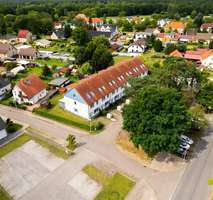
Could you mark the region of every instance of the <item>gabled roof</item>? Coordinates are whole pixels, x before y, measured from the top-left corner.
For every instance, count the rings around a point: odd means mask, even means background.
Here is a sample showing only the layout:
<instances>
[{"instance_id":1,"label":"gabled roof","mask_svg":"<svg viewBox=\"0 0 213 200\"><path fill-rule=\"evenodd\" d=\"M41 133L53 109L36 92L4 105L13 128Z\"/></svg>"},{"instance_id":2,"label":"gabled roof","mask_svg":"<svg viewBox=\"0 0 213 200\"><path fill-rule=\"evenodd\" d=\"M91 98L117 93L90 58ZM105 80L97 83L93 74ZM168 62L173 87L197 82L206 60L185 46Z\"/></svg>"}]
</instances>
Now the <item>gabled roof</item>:
<instances>
[{"instance_id":1,"label":"gabled roof","mask_svg":"<svg viewBox=\"0 0 213 200\"><path fill-rule=\"evenodd\" d=\"M208 57L213 54L212 51L213 50L205 49L198 49L194 51L186 51L184 55L184 58L192 60L196 60L200 61Z\"/></svg>"},{"instance_id":2,"label":"gabled roof","mask_svg":"<svg viewBox=\"0 0 213 200\"><path fill-rule=\"evenodd\" d=\"M46 89L46 85L37 75L33 74L25 78L20 80L17 84L17 85L26 95L28 99L30 99L41 91L45 89Z\"/></svg>"},{"instance_id":3,"label":"gabled roof","mask_svg":"<svg viewBox=\"0 0 213 200\"><path fill-rule=\"evenodd\" d=\"M185 24L181 22L173 21L166 25L166 28L177 29L184 29L185 28Z\"/></svg>"},{"instance_id":4,"label":"gabled roof","mask_svg":"<svg viewBox=\"0 0 213 200\"><path fill-rule=\"evenodd\" d=\"M103 23L103 19L99 18L89 18L89 22L92 23Z\"/></svg>"},{"instance_id":5,"label":"gabled roof","mask_svg":"<svg viewBox=\"0 0 213 200\"><path fill-rule=\"evenodd\" d=\"M140 40L136 40L134 43L130 44L129 48L130 47L136 45L142 47L142 46L146 46L146 40L144 39L138 39Z\"/></svg>"},{"instance_id":6,"label":"gabled roof","mask_svg":"<svg viewBox=\"0 0 213 200\"><path fill-rule=\"evenodd\" d=\"M201 25L201 28L204 29L213 28L213 23L205 23Z\"/></svg>"},{"instance_id":7,"label":"gabled roof","mask_svg":"<svg viewBox=\"0 0 213 200\"><path fill-rule=\"evenodd\" d=\"M111 30L110 32L100 31L92 30L88 30L88 33L90 37L96 37L102 35L108 38L110 38L112 34Z\"/></svg>"},{"instance_id":8,"label":"gabled roof","mask_svg":"<svg viewBox=\"0 0 213 200\"><path fill-rule=\"evenodd\" d=\"M71 88L75 89L88 105L92 105L100 99L113 92L120 87L124 86L124 84L128 81L130 77L136 77L141 75L148 71L148 69L147 68L139 58L133 58L133 59L121 62L122 63L117 64L99 72L98 74L92 75L87 78L83 79L77 83L70 86ZM65 96L69 97L69 90Z\"/></svg>"},{"instance_id":9,"label":"gabled roof","mask_svg":"<svg viewBox=\"0 0 213 200\"><path fill-rule=\"evenodd\" d=\"M213 39L213 34L211 33L197 33L196 38L198 40L209 40Z\"/></svg>"},{"instance_id":10,"label":"gabled roof","mask_svg":"<svg viewBox=\"0 0 213 200\"><path fill-rule=\"evenodd\" d=\"M182 53L177 50L175 50L169 54L171 55L169 56L176 57L183 57Z\"/></svg>"},{"instance_id":11,"label":"gabled roof","mask_svg":"<svg viewBox=\"0 0 213 200\"><path fill-rule=\"evenodd\" d=\"M6 43L0 43L0 54L7 54L11 47L12 49L12 47L10 44Z\"/></svg>"},{"instance_id":12,"label":"gabled roof","mask_svg":"<svg viewBox=\"0 0 213 200\"><path fill-rule=\"evenodd\" d=\"M21 30L19 30L18 34L18 38L26 38L26 37L29 32L29 30L23 29Z\"/></svg>"},{"instance_id":13,"label":"gabled roof","mask_svg":"<svg viewBox=\"0 0 213 200\"><path fill-rule=\"evenodd\" d=\"M21 48L18 53L19 55L24 56L34 56L39 52L37 50L31 47L27 48Z\"/></svg>"}]
</instances>

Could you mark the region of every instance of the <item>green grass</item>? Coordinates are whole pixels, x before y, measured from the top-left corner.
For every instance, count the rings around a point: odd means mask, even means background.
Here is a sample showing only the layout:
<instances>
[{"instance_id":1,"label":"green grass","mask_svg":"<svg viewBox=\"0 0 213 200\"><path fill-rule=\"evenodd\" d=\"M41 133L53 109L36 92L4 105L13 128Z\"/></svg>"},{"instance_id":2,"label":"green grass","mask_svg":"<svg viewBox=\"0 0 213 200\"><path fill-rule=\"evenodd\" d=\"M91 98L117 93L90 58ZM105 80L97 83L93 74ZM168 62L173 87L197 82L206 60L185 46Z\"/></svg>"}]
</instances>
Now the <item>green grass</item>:
<instances>
[{"instance_id":1,"label":"green grass","mask_svg":"<svg viewBox=\"0 0 213 200\"><path fill-rule=\"evenodd\" d=\"M87 165L83 170L88 176L96 181L101 184L102 184L103 187L101 191L95 198L95 200L124 200L129 191L132 189L135 184L132 180L129 179L125 176L119 173L116 173L112 176L108 176L106 175L101 171L90 165Z\"/></svg>"},{"instance_id":2,"label":"green grass","mask_svg":"<svg viewBox=\"0 0 213 200\"><path fill-rule=\"evenodd\" d=\"M41 116L49 118L65 124L68 125L74 126L85 130L89 130L90 128L90 126L89 121L75 115L69 112L64 110L59 106L58 101L63 98L63 95L58 94L53 97L50 102L51 102L53 106L51 109L41 108L35 110L35 113L41 115Z\"/></svg>"},{"instance_id":3,"label":"green grass","mask_svg":"<svg viewBox=\"0 0 213 200\"><path fill-rule=\"evenodd\" d=\"M127 56L114 56L114 64L120 63L121 62L125 60L131 59L133 57Z\"/></svg>"},{"instance_id":4,"label":"green grass","mask_svg":"<svg viewBox=\"0 0 213 200\"><path fill-rule=\"evenodd\" d=\"M27 142L31 139L28 135L24 134L25 135L22 135L18 137L12 141L0 148L0 158L11 152L15 149L21 146Z\"/></svg>"},{"instance_id":5,"label":"green grass","mask_svg":"<svg viewBox=\"0 0 213 200\"><path fill-rule=\"evenodd\" d=\"M0 185L0 200L12 200L12 198L4 188Z\"/></svg>"},{"instance_id":6,"label":"green grass","mask_svg":"<svg viewBox=\"0 0 213 200\"><path fill-rule=\"evenodd\" d=\"M45 65L45 64L49 66L63 66L67 64L68 63L59 59L50 59L46 60L42 59L36 59L35 62L37 62L43 65Z\"/></svg>"},{"instance_id":7,"label":"green grass","mask_svg":"<svg viewBox=\"0 0 213 200\"><path fill-rule=\"evenodd\" d=\"M208 185L213 185L213 178L209 178L208 181Z\"/></svg>"}]
</instances>

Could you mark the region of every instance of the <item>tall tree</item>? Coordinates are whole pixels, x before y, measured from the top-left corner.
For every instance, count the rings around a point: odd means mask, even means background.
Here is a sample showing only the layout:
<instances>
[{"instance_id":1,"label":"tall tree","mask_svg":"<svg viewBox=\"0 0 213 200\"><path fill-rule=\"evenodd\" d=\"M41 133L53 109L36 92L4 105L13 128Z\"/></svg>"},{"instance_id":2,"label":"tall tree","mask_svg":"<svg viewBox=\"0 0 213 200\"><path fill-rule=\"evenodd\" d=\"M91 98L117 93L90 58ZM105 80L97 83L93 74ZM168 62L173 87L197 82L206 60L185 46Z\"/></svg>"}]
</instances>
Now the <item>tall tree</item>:
<instances>
[{"instance_id":1,"label":"tall tree","mask_svg":"<svg viewBox=\"0 0 213 200\"><path fill-rule=\"evenodd\" d=\"M86 45L87 42L89 42L89 36L87 30L83 27L76 27L78 28L74 29L73 34L72 33L74 41L79 45L83 46Z\"/></svg>"}]
</instances>

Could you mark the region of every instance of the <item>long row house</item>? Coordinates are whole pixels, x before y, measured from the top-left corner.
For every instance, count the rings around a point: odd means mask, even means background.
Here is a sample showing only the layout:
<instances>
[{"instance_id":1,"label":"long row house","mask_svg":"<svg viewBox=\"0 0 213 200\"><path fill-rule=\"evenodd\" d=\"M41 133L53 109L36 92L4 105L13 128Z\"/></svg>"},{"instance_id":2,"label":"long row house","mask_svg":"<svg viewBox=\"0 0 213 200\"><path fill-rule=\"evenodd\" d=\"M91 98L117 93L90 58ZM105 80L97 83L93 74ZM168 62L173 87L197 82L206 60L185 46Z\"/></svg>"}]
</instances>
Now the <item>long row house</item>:
<instances>
[{"instance_id":1,"label":"long row house","mask_svg":"<svg viewBox=\"0 0 213 200\"><path fill-rule=\"evenodd\" d=\"M142 61L138 58L133 58L133 59L121 62L122 63L117 64L99 72L98 73L80 81L77 83L70 85L70 89L68 91L65 95L63 99L60 100L60 106L64 109L89 120L99 114L100 111L108 107L113 103L118 100L124 97L124 87L128 84L128 80L132 77L140 77L142 78L148 74L148 69Z\"/></svg>"}]
</instances>

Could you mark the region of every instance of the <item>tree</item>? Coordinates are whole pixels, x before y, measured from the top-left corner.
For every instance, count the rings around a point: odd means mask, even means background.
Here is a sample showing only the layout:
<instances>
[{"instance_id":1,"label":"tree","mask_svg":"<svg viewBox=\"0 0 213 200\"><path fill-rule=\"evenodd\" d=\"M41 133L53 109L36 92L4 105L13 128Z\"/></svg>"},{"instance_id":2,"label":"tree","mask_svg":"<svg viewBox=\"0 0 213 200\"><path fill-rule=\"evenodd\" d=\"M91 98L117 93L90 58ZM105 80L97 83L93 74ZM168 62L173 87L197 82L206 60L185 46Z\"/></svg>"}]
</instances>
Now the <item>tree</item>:
<instances>
[{"instance_id":1,"label":"tree","mask_svg":"<svg viewBox=\"0 0 213 200\"><path fill-rule=\"evenodd\" d=\"M184 43L180 43L176 45L178 46L177 47L178 51L183 52L185 52L187 49L187 45Z\"/></svg>"},{"instance_id":2,"label":"tree","mask_svg":"<svg viewBox=\"0 0 213 200\"><path fill-rule=\"evenodd\" d=\"M81 65L85 62L87 61L86 48L84 47L78 47L74 49L74 56L76 60L76 64Z\"/></svg>"},{"instance_id":3,"label":"tree","mask_svg":"<svg viewBox=\"0 0 213 200\"><path fill-rule=\"evenodd\" d=\"M84 46L88 41L89 43L89 36L87 30L83 27L76 27L78 28L74 29L73 34L73 40L79 45Z\"/></svg>"},{"instance_id":4,"label":"tree","mask_svg":"<svg viewBox=\"0 0 213 200\"><path fill-rule=\"evenodd\" d=\"M194 23L199 29L200 27L203 22L203 15L204 14L200 13L194 18Z\"/></svg>"},{"instance_id":5,"label":"tree","mask_svg":"<svg viewBox=\"0 0 213 200\"><path fill-rule=\"evenodd\" d=\"M51 76L51 72L52 73L50 69L46 64L43 69L42 75L45 77L47 76Z\"/></svg>"},{"instance_id":6,"label":"tree","mask_svg":"<svg viewBox=\"0 0 213 200\"><path fill-rule=\"evenodd\" d=\"M92 66L87 62L85 63L80 67L79 72L84 75L89 74L92 72Z\"/></svg>"},{"instance_id":7,"label":"tree","mask_svg":"<svg viewBox=\"0 0 213 200\"><path fill-rule=\"evenodd\" d=\"M69 38L71 35L71 29L69 25L65 25L64 30L64 34L65 38Z\"/></svg>"},{"instance_id":8,"label":"tree","mask_svg":"<svg viewBox=\"0 0 213 200\"><path fill-rule=\"evenodd\" d=\"M163 50L163 46L161 41L160 40L156 40L154 43L154 50L157 52L161 52Z\"/></svg>"},{"instance_id":9,"label":"tree","mask_svg":"<svg viewBox=\"0 0 213 200\"><path fill-rule=\"evenodd\" d=\"M164 50L165 54L169 55L169 54L175 50L176 50L176 45L171 43L172 44L169 44L166 46Z\"/></svg>"},{"instance_id":10,"label":"tree","mask_svg":"<svg viewBox=\"0 0 213 200\"><path fill-rule=\"evenodd\" d=\"M132 32L133 30L133 26L129 21L125 20L123 23L123 29L121 29L125 32Z\"/></svg>"},{"instance_id":11,"label":"tree","mask_svg":"<svg viewBox=\"0 0 213 200\"><path fill-rule=\"evenodd\" d=\"M211 40L209 44L209 49L213 49L213 40Z\"/></svg>"},{"instance_id":12,"label":"tree","mask_svg":"<svg viewBox=\"0 0 213 200\"><path fill-rule=\"evenodd\" d=\"M196 98L197 98L198 103L202 105L203 107L204 105L205 110L208 111L212 111L213 107L213 82L209 82L205 84L203 84L205 85L201 87L201 89Z\"/></svg>"},{"instance_id":13,"label":"tree","mask_svg":"<svg viewBox=\"0 0 213 200\"><path fill-rule=\"evenodd\" d=\"M194 9L191 13L191 18L194 19L197 15L197 11L195 10Z\"/></svg>"},{"instance_id":14,"label":"tree","mask_svg":"<svg viewBox=\"0 0 213 200\"><path fill-rule=\"evenodd\" d=\"M163 151L175 153L179 147L180 141L180 135L186 133L191 127L191 119L184 105L181 95L174 89L157 87L156 85L151 85L149 86L145 86L131 102L130 104L125 106L123 113L123 128L130 132L130 138L136 147L141 147L150 155L154 155L159 152Z\"/></svg>"},{"instance_id":15,"label":"tree","mask_svg":"<svg viewBox=\"0 0 213 200\"><path fill-rule=\"evenodd\" d=\"M68 143L67 148L72 151L76 149L77 147L77 145L76 140L74 135L69 134L66 140Z\"/></svg>"},{"instance_id":16,"label":"tree","mask_svg":"<svg viewBox=\"0 0 213 200\"><path fill-rule=\"evenodd\" d=\"M16 67L17 67L17 63L15 62L7 62L9 63L5 63L4 66L6 67L7 71L9 71Z\"/></svg>"}]
</instances>

